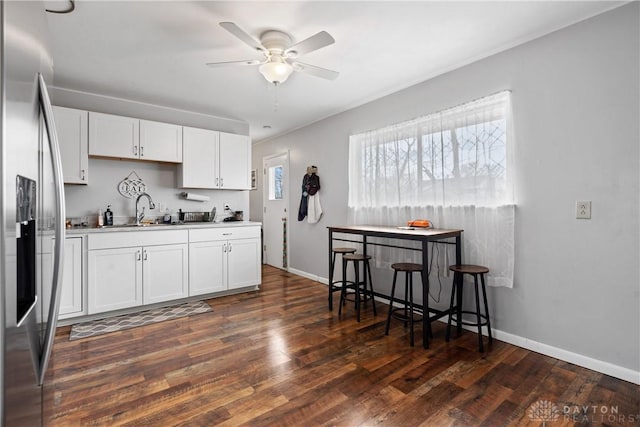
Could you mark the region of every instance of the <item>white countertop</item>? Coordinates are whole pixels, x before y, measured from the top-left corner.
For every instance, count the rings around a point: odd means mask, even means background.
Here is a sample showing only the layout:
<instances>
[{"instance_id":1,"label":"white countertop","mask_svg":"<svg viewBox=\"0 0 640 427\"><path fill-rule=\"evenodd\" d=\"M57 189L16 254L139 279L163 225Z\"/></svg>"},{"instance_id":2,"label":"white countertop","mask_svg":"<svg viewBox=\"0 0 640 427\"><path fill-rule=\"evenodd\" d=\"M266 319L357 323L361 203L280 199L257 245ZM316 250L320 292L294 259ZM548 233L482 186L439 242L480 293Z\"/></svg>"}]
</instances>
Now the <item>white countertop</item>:
<instances>
[{"instance_id":1,"label":"white countertop","mask_svg":"<svg viewBox=\"0 0 640 427\"><path fill-rule=\"evenodd\" d=\"M155 224L144 226L124 225L120 225L101 227L76 227L65 230L67 235L73 235L95 233L126 232L139 231L188 229L207 228L245 227L250 226L261 226L261 222L247 221L234 221L232 222L206 222L188 223L166 224Z\"/></svg>"}]
</instances>

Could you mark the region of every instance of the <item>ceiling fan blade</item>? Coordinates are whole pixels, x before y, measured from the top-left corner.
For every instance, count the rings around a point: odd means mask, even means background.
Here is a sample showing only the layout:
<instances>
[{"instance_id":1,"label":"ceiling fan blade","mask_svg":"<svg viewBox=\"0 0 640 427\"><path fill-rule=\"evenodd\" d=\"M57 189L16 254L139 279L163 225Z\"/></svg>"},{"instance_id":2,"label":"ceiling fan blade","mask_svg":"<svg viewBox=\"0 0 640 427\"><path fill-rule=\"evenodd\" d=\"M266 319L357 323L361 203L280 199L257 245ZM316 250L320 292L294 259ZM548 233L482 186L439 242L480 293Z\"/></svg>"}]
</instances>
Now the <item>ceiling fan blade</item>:
<instances>
[{"instance_id":1,"label":"ceiling fan blade","mask_svg":"<svg viewBox=\"0 0 640 427\"><path fill-rule=\"evenodd\" d=\"M291 46L285 50L285 55L289 57L296 57L319 49L329 45L335 43L335 41L331 35L325 31L322 31L298 43Z\"/></svg>"},{"instance_id":2,"label":"ceiling fan blade","mask_svg":"<svg viewBox=\"0 0 640 427\"><path fill-rule=\"evenodd\" d=\"M256 40L239 27L233 22L221 22L218 24L236 37L255 50L262 52L266 51L266 50L259 41Z\"/></svg>"},{"instance_id":3,"label":"ceiling fan blade","mask_svg":"<svg viewBox=\"0 0 640 427\"><path fill-rule=\"evenodd\" d=\"M207 63L206 65L210 67L230 66L239 65L257 65L265 62L267 61L253 60L244 60L240 61L235 61L219 62Z\"/></svg>"},{"instance_id":4,"label":"ceiling fan blade","mask_svg":"<svg viewBox=\"0 0 640 427\"><path fill-rule=\"evenodd\" d=\"M330 80L335 80L339 76L339 72L331 70L308 64L297 62L293 62L292 66L294 70L306 73L315 76Z\"/></svg>"}]
</instances>

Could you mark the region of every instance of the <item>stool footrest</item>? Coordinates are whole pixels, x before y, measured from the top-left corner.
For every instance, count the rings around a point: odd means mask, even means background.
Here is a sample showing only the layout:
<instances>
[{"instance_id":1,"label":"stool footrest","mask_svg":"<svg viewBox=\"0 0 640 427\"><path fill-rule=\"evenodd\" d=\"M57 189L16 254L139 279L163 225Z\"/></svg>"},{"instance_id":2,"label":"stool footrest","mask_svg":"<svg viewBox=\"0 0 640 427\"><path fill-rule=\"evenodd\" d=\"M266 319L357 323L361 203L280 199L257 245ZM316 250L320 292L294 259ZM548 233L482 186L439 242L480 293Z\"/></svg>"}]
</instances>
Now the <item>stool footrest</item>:
<instances>
[{"instance_id":1,"label":"stool footrest","mask_svg":"<svg viewBox=\"0 0 640 427\"><path fill-rule=\"evenodd\" d=\"M410 314L408 308L406 311L404 307L399 308L393 308L391 311L391 317L392 317L398 320L407 322L411 320ZM414 322L422 320L423 316L422 312L414 308L413 317ZM398 313L402 311L402 314Z\"/></svg>"},{"instance_id":2,"label":"stool footrest","mask_svg":"<svg viewBox=\"0 0 640 427\"><path fill-rule=\"evenodd\" d=\"M465 321L464 319L460 322L462 325L471 326L487 326L488 324L487 320L487 316L483 314L480 314L480 318L485 320L479 324L476 322ZM453 313L448 315L451 317L451 321L454 322L458 323L457 315L457 311ZM476 316L476 312L468 311L463 311L460 313Z\"/></svg>"}]
</instances>

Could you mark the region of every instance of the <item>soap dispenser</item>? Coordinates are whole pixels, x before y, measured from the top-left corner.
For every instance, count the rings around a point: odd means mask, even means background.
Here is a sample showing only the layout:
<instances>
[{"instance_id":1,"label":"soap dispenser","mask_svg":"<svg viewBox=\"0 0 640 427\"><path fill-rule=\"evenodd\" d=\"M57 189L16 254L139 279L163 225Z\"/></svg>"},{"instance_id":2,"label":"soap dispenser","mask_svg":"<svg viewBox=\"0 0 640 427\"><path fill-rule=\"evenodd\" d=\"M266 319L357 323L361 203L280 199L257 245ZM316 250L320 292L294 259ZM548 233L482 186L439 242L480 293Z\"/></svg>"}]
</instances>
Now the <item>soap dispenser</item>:
<instances>
[{"instance_id":1,"label":"soap dispenser","mask_svg":"<svg viewBox=\"0 0 640 427\"><path fill-rule=\"evenodd\" d=\"M113 213L110 208L111 205L108 205L107 208L106 212L104 214L105 222L104 220L105 225L110 226L114 225L113 224Z\"/></svg>"}]
</instances>

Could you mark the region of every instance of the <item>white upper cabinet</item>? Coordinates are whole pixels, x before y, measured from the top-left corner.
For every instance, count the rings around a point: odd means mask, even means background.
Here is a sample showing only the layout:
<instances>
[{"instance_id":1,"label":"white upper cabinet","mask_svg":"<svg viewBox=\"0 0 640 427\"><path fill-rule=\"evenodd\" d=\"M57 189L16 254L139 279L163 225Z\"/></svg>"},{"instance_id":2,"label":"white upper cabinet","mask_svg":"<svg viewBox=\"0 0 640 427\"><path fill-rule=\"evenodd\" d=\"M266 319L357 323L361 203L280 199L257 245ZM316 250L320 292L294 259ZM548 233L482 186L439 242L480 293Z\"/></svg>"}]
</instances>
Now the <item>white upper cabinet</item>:
<instances>
[{"instance_id":1,"label":"white upper cabinet","mask_svg":"<svg viewBox=\"0 0 640 427\"><path fill-rule=\"evenodd\" d=\"M209 130L187 127L183 127L183 151L182 164L178 173L179 181L179 186L185 188L219 188L218 165L219 137L219 132Z\"/></svg>"},{"instance_id":2,"label":"white upper cabinet","mask_svg":"<svg viewBox=\"0 0 640 427\"><path fill-rule=\"evenodd\" d=\"M140 146L139 153L140 159L146 160L168 162L181 163L183 159L183 137L182 126L158 122L144 120L140 120Z\"/></svg>"},{"instance_id":3,"label":"white upper cabinet","mask_svg":"<svg viewBox=\"0 0 640 427\"><path fill-rule=\"evenodd\" d=\"M55 106L54 105L53 110L59 142L63 171L64 183L69 184L88 184L88 111Z\"/></svg>"},{"instance_id":4,"label":"white upper cabinet","mask_svg":"<svg viewBox=\"0 0 640 427\"><path fill-rule=\"evenodd\" d=\"M219 145L220 161L219 163L220 189L226 189L250 190L251 151L250 140L248 136L220 132Z\"/></svg>"},{"instance_id":5,"label":"white upper cabinet","mask_svg":"<svg viewBox=\"0 0 640 427\"><path fill-rule=\"evenodd\" d=\"M89 112L89 155L133 159L139 159L140 135L139 128L140 120L132 118L101 113Z\"/></svg>"},{"instance_id":6,"label":"white upper cabinet","mask_svg":"<svg viewBox=\"0 0 640 427\"><path fill-rule=\"evenodd\" d=\"M127 117L100 113L89 112L89 155L96 156L178 163L182 162L182 127L177 125L150 121Z\"/></svg>"},{"instance_id":7,"label":"white upper cabinet","mask_svg":"<svg viewBox=\"0 0 640 427\"><path fill-rule=\"evenodd\" d=\"M183 127L183 161L179 175L179 186L183 188L198 188L244 190L250 189L250 163L251 149L249 136L232 134L202 129Z\"/></svg>"}]
</instances>

